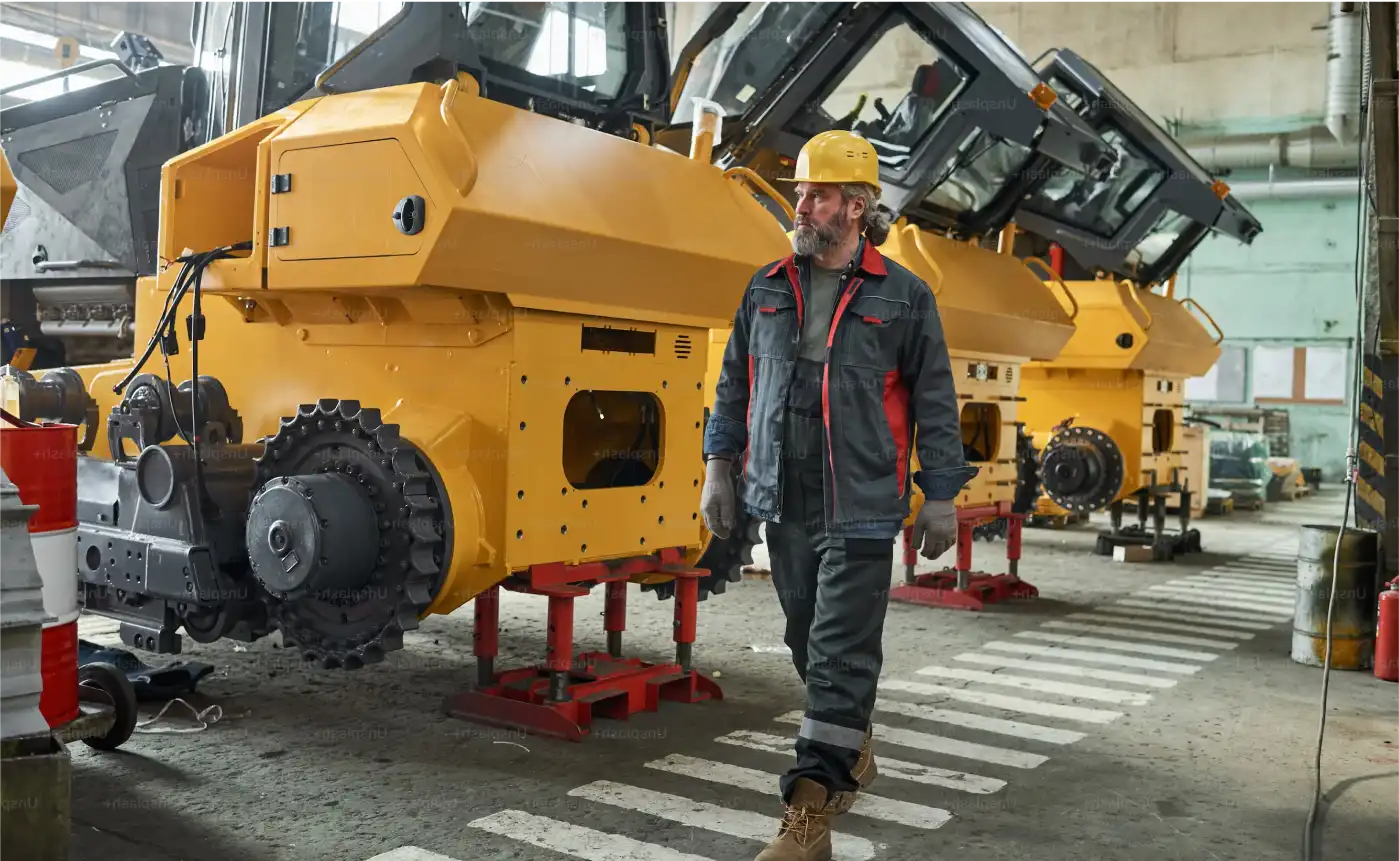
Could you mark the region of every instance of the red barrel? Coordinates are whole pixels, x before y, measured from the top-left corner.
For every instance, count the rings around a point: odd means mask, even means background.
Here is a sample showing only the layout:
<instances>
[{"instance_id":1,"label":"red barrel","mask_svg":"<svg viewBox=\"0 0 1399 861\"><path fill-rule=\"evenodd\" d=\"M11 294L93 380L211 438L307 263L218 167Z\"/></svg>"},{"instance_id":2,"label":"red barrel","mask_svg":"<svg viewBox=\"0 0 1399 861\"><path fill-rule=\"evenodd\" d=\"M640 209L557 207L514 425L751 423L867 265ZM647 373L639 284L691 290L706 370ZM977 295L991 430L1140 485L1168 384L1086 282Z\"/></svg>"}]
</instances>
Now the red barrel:
<instances>
[{"instance_id":1,"label":"red barrel","mask_svg":"<svg viewBox=\"0 0 1399 861\"><path fill-rule=\"evenodd\" d=\"M1379 594L1378 613L1374 657L1374 674L1379 679L1392 682L1399 682L1399 592L1393 586Z\"/></svg>"},{"instance_id":2,"label":"red barrel","mask_svg":"<svg viewBox=\"0 0 1399 861\"><path fill-rule=\"evenodd\" d=\"M41 661L43 685L39 709L51 727L63 725L78 717L78 638L77 495L77 426L71 424L11 422L0 422L0 464L24 504L39 506L29 519L29 531L36 567L41 578L44 609L49 619L42 628Z\"/></svg>"}]
</instances>

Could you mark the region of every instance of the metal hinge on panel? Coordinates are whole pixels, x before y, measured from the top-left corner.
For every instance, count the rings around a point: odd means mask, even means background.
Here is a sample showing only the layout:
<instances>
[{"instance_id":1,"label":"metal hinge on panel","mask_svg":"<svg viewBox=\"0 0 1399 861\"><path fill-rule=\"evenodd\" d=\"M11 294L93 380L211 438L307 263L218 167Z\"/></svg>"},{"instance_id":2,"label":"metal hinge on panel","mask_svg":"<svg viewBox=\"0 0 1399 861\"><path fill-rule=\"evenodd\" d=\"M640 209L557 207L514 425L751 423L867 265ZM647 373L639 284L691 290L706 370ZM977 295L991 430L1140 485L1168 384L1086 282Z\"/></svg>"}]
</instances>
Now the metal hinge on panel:
<instances>
[{"instance_id":1,"label":"metal hinge on panel","mask_svg":"<svg viewBox=\"0 0 1399 861\"><path fill-rule=\"evenodd\" d=\"M274 194L289 192L291 188L291 173L277 174L272 177L271 186L271 193Z\"/></svg>"},{"instance_id":2,"label":"metal hinge on panel","mask_svg":"<svg viewBox=\"0 0 1399 861\"><path fill-rule=\"evenodd\" d=\"M282 227L274 227L269 230L269 245L274 247L287 245L289 241L289 228L284 226Z\"/></svg>"}]
</instances>

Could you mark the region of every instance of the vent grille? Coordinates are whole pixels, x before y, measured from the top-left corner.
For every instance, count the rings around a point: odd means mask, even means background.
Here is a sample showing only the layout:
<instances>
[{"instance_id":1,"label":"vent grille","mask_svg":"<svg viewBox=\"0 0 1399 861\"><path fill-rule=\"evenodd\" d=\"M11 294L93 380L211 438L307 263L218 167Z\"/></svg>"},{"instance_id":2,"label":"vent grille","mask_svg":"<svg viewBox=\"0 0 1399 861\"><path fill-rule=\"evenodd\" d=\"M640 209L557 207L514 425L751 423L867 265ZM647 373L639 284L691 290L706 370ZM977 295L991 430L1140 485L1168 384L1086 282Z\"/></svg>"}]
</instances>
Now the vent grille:
<instances>
[{"instance_id":1,"label":"vent grille","mask_svg":"<svg viewBox=\"0 0 1399 861\"><path fill-rule=\"evenodd\" d=\"M1008 385L1015 383L1014 371L1014 367L1007 367L1004 372L1004 382Z\"/></svg>"},{"instance_id":2,"label":"vent grille","mask_svg":"<svg viewBox=\"0 0 1399 861\"><path fill-rule=\"evenodd\" d=\"M675 337L674 346L674 351L677 358L686 359L690 357L692 350L692 345L690 335L679 335Z\"/></svg>"},{"instance_id":3,"label":"vent grille","mask_svg":"<svg viewBox=\"0 0 1399 861\"><path fill-rule=\"evenodd\" d=\"M66 194L99 177L116 141L117 131L111 130L103 133L27 151L18 155L19 162L34 173L45 183L61 194Z\"/></svg>"}]
</instances>

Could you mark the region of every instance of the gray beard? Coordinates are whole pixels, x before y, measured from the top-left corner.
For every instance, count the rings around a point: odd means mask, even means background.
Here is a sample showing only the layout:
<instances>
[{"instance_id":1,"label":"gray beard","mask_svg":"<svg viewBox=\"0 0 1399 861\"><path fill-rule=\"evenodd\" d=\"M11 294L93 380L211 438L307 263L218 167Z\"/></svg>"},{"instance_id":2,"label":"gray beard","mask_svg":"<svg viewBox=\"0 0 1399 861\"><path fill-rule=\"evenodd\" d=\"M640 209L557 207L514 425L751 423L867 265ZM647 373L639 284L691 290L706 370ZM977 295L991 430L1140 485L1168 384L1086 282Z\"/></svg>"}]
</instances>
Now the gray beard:
<instances>
[{"instance_id":1,"label":"gray beard","mask_svg":"<svg viewBox=\"0 0 1399 861\"><path fill-rule=\"evenodd\" d=\"M792 240L793 252L800 256L813 256L839 244L847 224L846 218L842 212L829 223L821 227L804 226L795 228Z\"/></svg>"}]
</instances>

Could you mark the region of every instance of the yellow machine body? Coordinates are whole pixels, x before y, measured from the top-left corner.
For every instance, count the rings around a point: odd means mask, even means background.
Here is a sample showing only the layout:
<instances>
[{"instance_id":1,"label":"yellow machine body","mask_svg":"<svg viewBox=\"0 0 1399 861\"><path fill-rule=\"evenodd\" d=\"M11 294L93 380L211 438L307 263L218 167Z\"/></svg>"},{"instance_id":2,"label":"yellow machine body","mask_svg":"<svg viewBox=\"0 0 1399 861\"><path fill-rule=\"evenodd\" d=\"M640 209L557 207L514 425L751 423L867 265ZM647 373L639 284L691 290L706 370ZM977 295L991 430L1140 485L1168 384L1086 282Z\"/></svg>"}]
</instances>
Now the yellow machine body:
<instances>
[{"instance_id":1,"label":"yellow machine body","mask_svg":"<svg viewBox=\"0 0 1399 861\"><path fill-rule=\"evenodd\" d=\"M0 226L6 221L13 201L17 192L17 181L3 152L0 150Z\"/></svg>"},{"instance_id":2,"label":"yellow machine body","mask_svg":"<svg viewBox=\"0 0 1399 861\"><path fill-rule=\"evenodd\" d=\"M140 283L136 343L145 347L178 274L178 256L253 239L252 251L210 265L201 285L207 335L199 347L199 374L218 378L243 421L245 443L276 432L283 417L322 398L351 399L378 410L427 456L445 488L454 538L443 585L427 614L450 612L510 575L531 565L609 560L680 547L693 559L703 547L701 423L710 330L729 324L751 272L786 252L782 229L742 186L707 163L477 97L470 81L415 84L301 101L168 162L163 169L159 253L167 268ZM644 485L585 490L577 486L594 466L633 445L642 408L660 412L660 460ZM79 368L102 421L120 399L111 390L132 363ZM391 219L401 199L421 197L419 233L400 232ZM169 360L175 382L190 376L189 349ZM110 456L104 437L91 454ZM288 177L273 194L274 175ZM164 370L157 355L147 370Z\"/></svg>"},{"instance_id":3,"label":"yellow machine body","mask_svg":"<svg viewBox=\"0 0 1399 861\"><path fill-rule=\"evenodd\" d=\"M1015 498L1017 479L1017 432L1021 365L1032 359L1046 361L1058 356L1075 332L1073 299L1055 285L1045 283L1023 260L969 243L938 236L899 219L879 249L883 255L910 270L933 290L948 349L961 412L963 444L980 448L986 459L971 461L981 470L956 499L962 508L1007 505ZM711 331L710 369L706 387L706 402L711 405L730 328ZM921 492L915 485L909 519L910 524L921 502Z\"/></svg>"},{"instance_id":4,"label":"yellow machine body","mask_svg":"<svg viewBox=\"0 0 1399 861\"><path fill-rule=\"evenodd\" d=\"M1130 282L1105 279L1065 283L1079 310L1076 330L1055 361L1031 361L1022 368L1021 391L1025 399L1019 410L1040 451L1063 423L1094 428L1108 435L1121 451L1124 467L1122 484L1112 501L1123 500L1143 488L1190 480L1184 456L1184 380L1207 373L1220 356L1221 330L1211 335L1189 308L1195 307L1214 325L1208 314L1191 299L1176 301L1169 286L1166 295L1140 289ZM1042 495L1036 511L1043 515L1063 515L1069 512ZM1190 489L1204 491L1198 479L1191 479Z\"/></svg>"}]
</instances>

